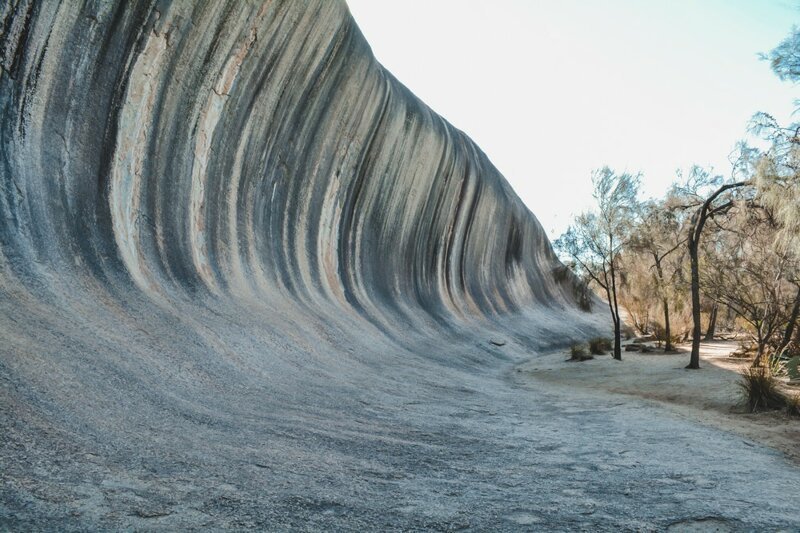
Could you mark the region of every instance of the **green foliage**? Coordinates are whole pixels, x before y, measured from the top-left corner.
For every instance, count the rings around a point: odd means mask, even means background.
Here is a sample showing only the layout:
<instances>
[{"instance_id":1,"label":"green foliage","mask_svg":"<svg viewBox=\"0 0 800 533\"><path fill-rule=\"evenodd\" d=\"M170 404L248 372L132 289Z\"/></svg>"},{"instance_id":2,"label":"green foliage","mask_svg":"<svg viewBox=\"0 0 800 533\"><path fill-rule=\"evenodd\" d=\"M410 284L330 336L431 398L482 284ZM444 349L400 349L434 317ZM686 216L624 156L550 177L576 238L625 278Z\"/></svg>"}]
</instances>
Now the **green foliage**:
<instances>
[{"instance_id":1,"label":"green foliage","mask_svg":"<svg viewBox=\"0 0 800 533\"><path fill-rule=\"evenodd\" d=\"M782 124L769 114L759 113L754 116L749 129L765 141L758 150L742 143L733 167L721 173L697 165L682 173L663 199L640 202L638 198L640 174L618 173L605 166L591 174L596 208L576 217L572 226L553 244L567 264L609 303L616 337L621 330L620 305L627 310L627 318L643 332L654 332L660 341L677 332L687 332L689 323L699 323L701 297L720 306L721 328L745 326L757 341L764 358L773 351L784 351L792 335L800 276L800 122ZM794 27L788 36L769 53L762 56L781 80L800 84L800 27ZM767 376L750 376L755 409L769 396ZM592 342L588 349L598 355L609 349L611 344ZM797 371L796 361L792 370L776 367L773 372ZM800 116L800 100L795 102Z\"/></svg>"},{"instance_id":2,"label":"green foliage","mask_svg":"<svg viewBox=\"0 0 800 533\"><path fill-rule=\"evenodd\" d=\"M787 368L786 362L778 357L770 357L767 359L767 363L770 372L773 376L777 376L786 374Z\"/></svg>"},{"instance_id":3,"label":"green foliage","mask_svg":"<svg viewBox=\"0 0 800 533\"><path fill-rule=\"evenodd\" d=\"M796 82L800 81L800 27L794 26L790 33L777 47L767 54L762 54L761 58L769 61L773 71L782 81Z\"/></svg>"},{"instance_id":4,"label":"green foliage","mask_svg":"<svg viewBox=\"0 0 800 533\"><path fill-rule=\"evenodd\" d=\"M592 178L598 209L580 214L564 234L554 242L555 248L572 260L575 271L587 281L593 282L606 291L612 289L609 277L619 255L630 239L636 212L640 174L616 173L607 166L593 173Z\"/></svg>"},{"instance_id":5,"label":"green foliage","mask_svg":"<svg viewBox=\"0 0 800 533\"><path fill-rule=\"evenodd\" d=\"M618 261L621 253L629 242L637 210L640 174L616 173L607 166L593 173L592 180L597 209L579 215L572 226L554 243L556 249L569 257L577 274L581 276L587 284L592 284L602 289L608 302L615 333L615 339L620 337L621 321L619 309L618 287L621 283ZM615 357L620 357L619 345L615 351Z\"/></svg>"},{"instance_id":6,"label":"green foliage","mask_svg":"<svg viewBox=\"0 0 800 533\"><path fill-rule=\"evenodd\" d=\"M745 146L742 147L742 157L750 166L757 190L756 200L761 205L768 209L780 229L777 242L785 249L799 256L800 240L800 166L800 138L797 134L800 123L791 124L782 128L773 117L764 113L757 113L751 121L751 130L771 143L766 152Z\"/></svg>"},{"instance_id":7,"label":"green foliage","mask_svg":"<svg viewBox=\"0 0 800 533\"><path fill-rule=\"evenodd\" d=\"M667 194L665 201L666 207L678 214L686 221L711 193L722 185L725 180L723 176L714 173L712 168L707 168L697 165L692 165L687 171L677 170L677 180L671 187Z\"/></svg>"},{"instance_id":8,"label":"green foliage","mask_svg":"<svg viewBox=\"0 0 800 533\"><path fill-rule=\"evenodd\" d=\"M594 172L592 176L592 182L594 189L593 195L598 204L600 224L604 234L609 235L627 235L630 230L630 223L635 217L641 174L634 174L626 173L618 174L606 166Z\"/></svg>"},{"instance_id":9,"label":"green foliage","mask_svg":"<svg viewBox=\"0 0 800 533\"><path fill-rule=\"evenodd\" d=\"M800 255L800 135L800 123L782 125L772 116L764 112L755 114L750 125L751 131L771 143L766 152L747 147L742 148L746 161L750 164L758 189L758 202L772 210L775 219L781 227L779 243ZM761 57L769 61L775 74L783 81L800 82L800 28L794 26L789 35L774 49L768 54ZM795 100L796 112L800 110L800 100Z\"/></svg>"}]
</instances>

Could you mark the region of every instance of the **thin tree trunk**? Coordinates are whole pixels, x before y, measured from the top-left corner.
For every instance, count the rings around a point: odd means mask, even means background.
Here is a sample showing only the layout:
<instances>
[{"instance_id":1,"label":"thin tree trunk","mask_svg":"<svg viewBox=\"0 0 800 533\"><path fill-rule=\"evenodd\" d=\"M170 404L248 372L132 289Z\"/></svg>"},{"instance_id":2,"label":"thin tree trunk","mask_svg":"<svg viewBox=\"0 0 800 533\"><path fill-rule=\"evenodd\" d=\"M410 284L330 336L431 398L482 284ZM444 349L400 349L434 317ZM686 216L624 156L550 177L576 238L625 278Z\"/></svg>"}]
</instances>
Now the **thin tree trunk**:
<instances>
[{"instance_id":1,"label":"thin tree trunk","mask_svg":"<svg viewBox=\"0 0 800 533\"><path fill-rule=\"evenodd\" d=\"M617 298L615 266L612 260L611 265L612 291L614 306L615 319L614 323L615 329L614 333L615 337L614 342L613 357L617 360L621 360L621 321L619 313L619 307Z\"/></svg>"},{"instance_id":2,"label":"thin tree trunk","mask_svg":"<svg viewBox=\"0 0 800 533\"><path fill-rule=\"evenodd\" d=\"M765 340L761 338L761 333L759 330L758 334L759 338L757 340L757 354L752 364L752 367L757 368L761 366L764 366L762 362L763 357L765 349Z\"/></svg>"},{"instance_id":3,"label":"thin tree trunk","mask_svg":"<svg viewBox=\"0 0 800 533\"><path fill-rule=\"evenodd\" d=\"M617 321L617 317L615 313L613 302L615 302L610 289L611 285L608 282L607 275L605 278L606 283L606 287L604 287L606 291L608 302L609 307L612 319L612 323L614 326L614 333L616 337L616 332L618 328Z\"/></svg>"},{"instance_id":4,"label":"thin tree trunk","mask_svg":"<svg viewBox=\"0 0 800 533\"><path fill-rule=\"evenodd\" d=\"M663 301L663 305L665 325L665 353L673 350L671 339L670 319L668 299L664 297Z\"/></svg>"},{"instance_id":5,"label":"thin tree trunk","mask_svg":"<svg viewBox=\"0 0 800 533\"><path fill-rule=\"evenodd\" d=\"M715 332L715 328L717 320L718 311L718 307L717 303L714 303L709 317L709 323L704 339L705 341L709 341L713 340Z\"/></svg>"},{"instance_id":6,"label":"thin tree trunk","mask_svg":"<svg viewBox=\"0 0 800 533\"><path fill-rule=\"evenodd\" d=\"M691 264L691 282L693 329L692 348L689 365L685 368L694 369L699 369L699 354L701 330L700 313L700 293L698 251L699 243L706 220L709 215L709 210L715 199L727 190L747 185L747 181L741 181L724 185L719 188L707 198L703 205L695 214L693 218L693 225L688 241ZM712 217L714 212L712 209Z\"/></svg>"},{"instance_id":7,"label":"thin tree trunk","mask_svg":"<svg viewBox=\"0 0 800 533\"><path fill-rule=\"evenodd\" d=\"M672 351L670 320L668 299L665 296L662 301L663 305L665 326L665 352ZM659 288L661 289L662 295L664 292L664 281L663 270L661 264L661 260L657 253L653 252L653 256L656 268L658 279Z\"/></svg>"},{"instance_id":8,"label":"thin tree trunk","mask_svg":"<svg viewBox=\"0 0 800 533\"><path fill-rule=\"evenodd\" d=\"M699 270L698 255L698 245L693 234L689 241L691 275L691 289L692 311L693 322L692 341L692 348L689 365L685 368L694 369L699 369L699 353L701 333L700 298Z\"/></svg>"},{"instance_id":9,"label":"thin tree trunk","mask_svg":"<svg viewBox=\"0 0 800 533\"><path fill-rule=\"evenodd\" d=\"M792 337L798 318L800 315L800 286L798 286L798 291L794 301L794 303L790 317L788 322L780 345L776 353L780 357L791 342Z\"/></svg>"},{"instance_id":10,"label":"thin tree trunk","mask_svg":"<svg viewBox=\"0 0 800 533\"><path fill-rule=\"evenodd\" d=\"M755 368L761 367L761 363L763 354L763 346L761 342L759 340L758 344L757 353L756 357L751 365Z\"/></svg>"}]
</instances>

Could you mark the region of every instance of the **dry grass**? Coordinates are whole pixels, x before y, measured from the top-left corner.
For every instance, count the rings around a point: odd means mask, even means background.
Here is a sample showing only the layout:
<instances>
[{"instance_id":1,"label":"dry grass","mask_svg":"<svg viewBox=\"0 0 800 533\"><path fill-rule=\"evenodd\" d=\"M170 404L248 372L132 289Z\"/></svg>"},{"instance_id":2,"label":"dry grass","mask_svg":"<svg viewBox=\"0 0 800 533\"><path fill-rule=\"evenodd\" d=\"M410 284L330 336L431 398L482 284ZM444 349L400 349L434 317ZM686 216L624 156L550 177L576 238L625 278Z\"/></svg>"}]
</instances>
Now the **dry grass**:
<instances>
[{"instance_id":1,"label":"dry grass","mask_svg":"<svg viewBox=\"0 0 800 533\"><path fill-rule=\"evenodd\" d=\"M793 398L789 398L780 390L778 381L767 368L759 367L751 367L744 370L742 374L742 378L739 384L743 392L745 403L751 412L789 408L791 402L800 403L800 401Z\"/></svg>"},{"instance_id":2,"label":"dry grass","mask_svg":"<svg viewBox=\"0 0 800 533\"><path fill-rule=\"evenodd\" d=\"M593 356L587 355L586 346L585 344L579 343L580 344L575 344L570 347L570 353L571 357L570 360L575 361L584 361L588 360L593 359Z\"/></svg>"},{"instance_id":3,"label":"dry grass","mask_svg":"<svg viewBox=\"0 0 800 533\"><path fill-rule=\"evenodd\" d=\"M786 412L791 416L800 417L800 394L794 394L785 398L786 402Z\"/></svg>"},{"instance_id":4,"label":"dry grass","mask_svg":"<svg viewBox=\"0 0 800 533\"><path fill-rule=\"evenodd\" d=\"M612 344L611 340L607 338L601 337L596 337L588 341L589 346L589 350L591 354L602 355L611 350Z\"/></svg>"}]
</instances>

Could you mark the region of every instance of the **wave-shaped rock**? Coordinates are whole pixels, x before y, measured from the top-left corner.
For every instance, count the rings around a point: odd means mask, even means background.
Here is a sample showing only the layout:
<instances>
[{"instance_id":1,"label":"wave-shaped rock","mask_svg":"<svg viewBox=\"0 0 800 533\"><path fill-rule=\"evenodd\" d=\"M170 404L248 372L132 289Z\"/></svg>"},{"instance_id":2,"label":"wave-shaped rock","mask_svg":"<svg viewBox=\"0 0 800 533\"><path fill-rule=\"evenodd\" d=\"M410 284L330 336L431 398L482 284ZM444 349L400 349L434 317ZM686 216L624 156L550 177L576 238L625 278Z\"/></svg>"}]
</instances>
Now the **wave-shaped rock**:
<instances>
[{"instance_id":1,"label":"wave-shaped rock","mask_svg":"<svg viewBox=\"0 0 800 533\"><path fill-rule=\"evenodd\" d=\"M156 302L167 303L179 293L194 297L292 299L311 307L329 303L391 329L412 310L448 318L509 313L531 305L574 306L572 282L558 283L552 272L560 267L541 228L479 148L423 104L378 65L342 2L303 2L160 4L139 9L103 4L94 7L22 2L5 13L3 44L3 251L21 277L41 278L29 266L101 280L101 285L135 285Z\"/></svg>"},{"instance_id":2,"label":"wave-shaped rock","mask_svg":"<svg viewBox=\"0 0 800 533\"><path fill-rule=\"evenodd\" d=\"M97 526L119 526L170 513L171 527L210 523L236 525L230 514L272 502L277 514L264 517L268 524L330 506L320 494L346 486L351 500L370 485L402 483L416 457L432 457L473 432L454 427L440 435L430 424L456 424L445 412L413 414L411 406L444 397L465 402L512 360L597 329L598 316L582 311L578 286L555 257L543 230L478 146L432 111L378 64L342 1L188 2L69 2L16 0L5 4L0 15L0 323L4 453L5 506L21 520L69 520ZM482 454L497 445L489 438L474 449ZM224 503L231 484L245 491Z\"/></svg>"}]
</instances>

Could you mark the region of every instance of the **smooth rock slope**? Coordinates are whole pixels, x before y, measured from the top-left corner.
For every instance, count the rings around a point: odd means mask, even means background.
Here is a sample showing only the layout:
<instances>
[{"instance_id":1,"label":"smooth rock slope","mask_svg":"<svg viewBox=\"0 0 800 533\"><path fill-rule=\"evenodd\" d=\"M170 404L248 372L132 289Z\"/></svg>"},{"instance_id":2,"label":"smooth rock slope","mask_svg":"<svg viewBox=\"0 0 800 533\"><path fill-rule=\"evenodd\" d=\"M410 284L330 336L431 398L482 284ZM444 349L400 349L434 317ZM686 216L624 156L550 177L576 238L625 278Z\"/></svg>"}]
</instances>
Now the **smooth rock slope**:
<instances>
[{"instance_id":1,"label":"smooth rock slope","mask_svg":"<svg viewBox=\"0 0 800 533\"><path fill-rule=\"evenodd\" d=\"M514 362L601 329L602 317L585 311L586 297L555 257L539 224L476 145L428 108L378 64L342 1L235 1L72 2L15 0L0 7L0 526L18 529L164 528L454 529L460 527L511 529L557 524L636 528L667 525L685 504L666 498L656 510L627 505L620 478L598 469L573 470L576 458L553 450L584 450L588 463L621 468L606 452L607 426L620 416L596 400L567 402L562 393L519 389L505 375ZM766 489L761 513L734 519L792 523ZM777 465L779 458L761 450L749 452L748 469ZM690 443L724 437L677 421ZM680 513L714 515L714 495ZM651 460L661 452L635 441L625 464L638 454ZM658 461L636 479L672 479ZM585 425L570 419L575 408L593 420ZM631 417L624 427L643 428L647 417ZM589 513L564 503L586 499ZM797 483L797 471L789 470L783 484Z\"/></svg>"}]
</instances>

